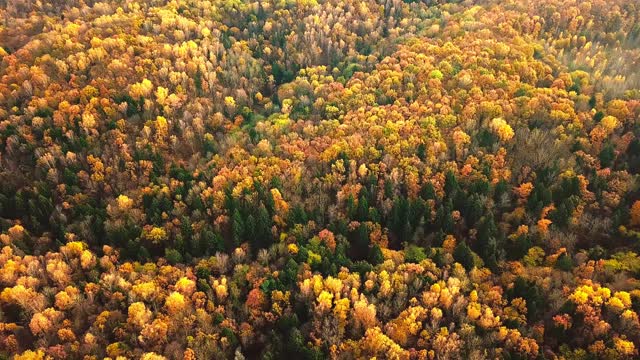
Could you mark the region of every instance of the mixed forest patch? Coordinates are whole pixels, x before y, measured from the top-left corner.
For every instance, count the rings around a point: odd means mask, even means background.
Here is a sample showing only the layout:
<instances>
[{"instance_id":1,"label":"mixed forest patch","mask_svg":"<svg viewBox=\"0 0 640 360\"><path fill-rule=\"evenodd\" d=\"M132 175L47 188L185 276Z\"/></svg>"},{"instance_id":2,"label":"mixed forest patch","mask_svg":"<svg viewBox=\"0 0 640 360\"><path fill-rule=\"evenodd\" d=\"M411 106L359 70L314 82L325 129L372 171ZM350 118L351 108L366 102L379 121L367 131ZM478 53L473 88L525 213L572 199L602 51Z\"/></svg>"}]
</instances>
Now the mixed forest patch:
<instances>
[{"instance_id":1,"label":"mixed forest patch","mask_svg":"<svg viewBox=\"0 0 640 360\"><path fill-rule=\"evenodd\" d=\"M363 0L154 0L137 2L121 0L0 1L0 359L351 359L631 359L640 356L640 185L640 5L634 0L469 0L459 1Z\"/></svg>"}]
</instances>

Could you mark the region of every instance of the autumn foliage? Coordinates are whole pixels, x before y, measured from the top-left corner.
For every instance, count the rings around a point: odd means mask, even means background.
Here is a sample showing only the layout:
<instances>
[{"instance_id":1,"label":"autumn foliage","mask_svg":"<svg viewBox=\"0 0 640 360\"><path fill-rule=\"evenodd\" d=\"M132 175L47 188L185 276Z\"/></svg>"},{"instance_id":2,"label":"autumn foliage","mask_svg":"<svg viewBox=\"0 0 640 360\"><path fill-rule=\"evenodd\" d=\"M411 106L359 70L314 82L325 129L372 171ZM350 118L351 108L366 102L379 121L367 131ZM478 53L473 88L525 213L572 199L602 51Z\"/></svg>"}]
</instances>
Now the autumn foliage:
<instances>
[{"instance_id":1,"label":"autumn foliage","mask_svg":"<svg viewBox=\"0 0 640 360\"><path fill-rule=\"evenodd\" d=\"M388 1L318 0L256 1L225 0L55 1L14 0L0 9L0 358L25 359L423 359L631 359L640 357L640 189L640 6L633 0Z\"/></svg>"}]
</instances>

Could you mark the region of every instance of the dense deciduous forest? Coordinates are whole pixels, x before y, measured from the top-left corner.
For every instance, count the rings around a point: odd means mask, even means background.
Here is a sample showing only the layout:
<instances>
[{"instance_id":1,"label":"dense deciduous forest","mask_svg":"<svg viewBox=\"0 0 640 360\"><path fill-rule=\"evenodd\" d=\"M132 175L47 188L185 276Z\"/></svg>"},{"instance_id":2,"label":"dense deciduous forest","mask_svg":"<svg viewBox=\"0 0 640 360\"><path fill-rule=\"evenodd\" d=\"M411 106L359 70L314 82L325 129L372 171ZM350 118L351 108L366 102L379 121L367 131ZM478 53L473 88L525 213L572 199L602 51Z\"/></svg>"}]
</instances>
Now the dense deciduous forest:
<instances>
[{"instance_id":1,"label":"dense deciduous forest","mask_svg":"<svg viewBox=\"0 0 640 360\"><path fill-rule=\"evenodd\" d=\"M636 0L273 0L68 0L0 0L0 359L439 359L630 359L639 357L640 335L640 6Z\"/></svg>"}]
</instances>

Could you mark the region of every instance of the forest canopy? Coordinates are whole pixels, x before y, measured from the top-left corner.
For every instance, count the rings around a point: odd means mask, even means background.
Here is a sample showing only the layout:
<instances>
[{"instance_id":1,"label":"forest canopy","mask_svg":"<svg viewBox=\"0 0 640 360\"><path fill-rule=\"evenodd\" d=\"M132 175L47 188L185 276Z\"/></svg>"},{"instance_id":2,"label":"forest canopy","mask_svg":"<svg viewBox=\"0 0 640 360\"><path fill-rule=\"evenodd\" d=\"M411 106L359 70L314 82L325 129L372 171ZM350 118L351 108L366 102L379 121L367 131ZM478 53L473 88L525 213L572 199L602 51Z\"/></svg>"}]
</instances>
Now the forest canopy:
<instances>
[{"instance_id":1,"label":"forest canopy","mask_svg":"<svg viewBox=\"0 0 640 360\"><path fill-rule=\"evenodd\" d=\"M631 359L640 357L640 3L635 0L360 0L144 0L0 1L0 360L96 359Z\"/></svg>"}]
</instances>

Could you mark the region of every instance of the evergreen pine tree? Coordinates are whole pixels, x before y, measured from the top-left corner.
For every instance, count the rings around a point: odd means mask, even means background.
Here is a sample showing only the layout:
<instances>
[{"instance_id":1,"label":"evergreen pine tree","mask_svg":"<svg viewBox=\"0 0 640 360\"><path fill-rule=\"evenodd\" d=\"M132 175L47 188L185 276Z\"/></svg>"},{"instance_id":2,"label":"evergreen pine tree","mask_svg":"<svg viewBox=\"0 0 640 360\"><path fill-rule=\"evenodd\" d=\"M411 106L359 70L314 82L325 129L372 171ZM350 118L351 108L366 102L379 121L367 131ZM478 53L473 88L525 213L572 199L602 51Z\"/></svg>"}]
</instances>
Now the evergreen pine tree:
<instances>
[{"instance_id":1,"label":"evergreen pine tree","mask_svg":"<svg viewBox=\"0 0 640 360\"><path fill-rule=\"evenodd\" d=\"M356 220L361 221L367 221L369 216L369 206L367 198L364 195L359 198L356 216Z\"/></svg>"},{"instance_id":2,"label":"evergreen pine tree","mask_svg":"<svg viewBox=\"0 0 640 360\"><path fill-rule=\"evenodd\" d=\"M466 243L467 242L461 241L456 247L453 254L455 261L461 264L467 271L471 270L474 266L474 261L473 254L471 250Z\"/></svg>"},{"instance_id":3,"label":"evergreen pine tree","mask_svg":"<svg viewBox=\"0 0 640 360\"><path fill-rule=\"evenodd\" d=\"M232 238L231 247L234 248L238 247L242 243L243 239L244 227L244 222L240 213L241 212L237 209L233 212L232 221Z\"/></svg>"},{"instance_id":4,"label":"evergreen pine tree","mask_svg":"<svg viewBox=\"0 0 640 360\"><path fill-rule=\"evenodd\" d=\"M379 245L375 244L376 245L371 246L369 250L369 254L368 258L369 262L373 265L377 265L382 263L383 261L384 263L384 258L381 249Z\"/></svg>"}]
</instances>

